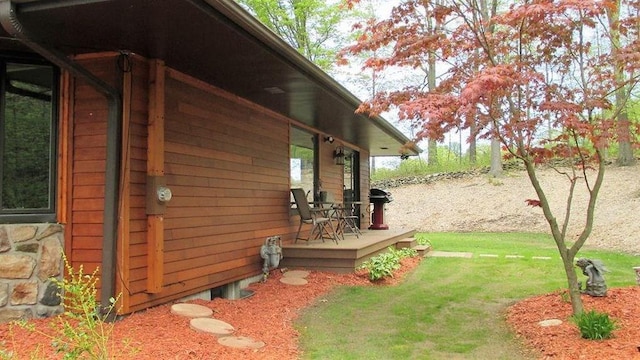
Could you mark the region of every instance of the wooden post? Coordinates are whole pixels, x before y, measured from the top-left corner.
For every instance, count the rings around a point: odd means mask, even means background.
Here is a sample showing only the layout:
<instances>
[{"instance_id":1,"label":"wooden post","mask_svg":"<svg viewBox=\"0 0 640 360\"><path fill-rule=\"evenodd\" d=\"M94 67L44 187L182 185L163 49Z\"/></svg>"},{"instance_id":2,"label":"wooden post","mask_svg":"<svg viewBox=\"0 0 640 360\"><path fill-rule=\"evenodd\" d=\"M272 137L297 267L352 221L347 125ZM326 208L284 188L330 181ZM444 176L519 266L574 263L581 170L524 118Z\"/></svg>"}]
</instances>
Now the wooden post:
<instances>
[{"instance_id":1,"label":"wooden post","mask_svg":"<svg viewBox=\"0 0 640 360\"><path fill-rule=\"evenodd\" d=\"M147 177L164 177L164 139L165 99L164 95L165 87L165 65L163 61L153 60L150 64L149 87L149 107L147 159ZM147 257L148 261L147 272L147 293L157 293L161 291L163 286L164 264L164 214L147 214L147 242L148 246ZM155 200L156 195L155 191L148 191L146 196L155 198L147 201Z\"/></svg>"}]
</instances>

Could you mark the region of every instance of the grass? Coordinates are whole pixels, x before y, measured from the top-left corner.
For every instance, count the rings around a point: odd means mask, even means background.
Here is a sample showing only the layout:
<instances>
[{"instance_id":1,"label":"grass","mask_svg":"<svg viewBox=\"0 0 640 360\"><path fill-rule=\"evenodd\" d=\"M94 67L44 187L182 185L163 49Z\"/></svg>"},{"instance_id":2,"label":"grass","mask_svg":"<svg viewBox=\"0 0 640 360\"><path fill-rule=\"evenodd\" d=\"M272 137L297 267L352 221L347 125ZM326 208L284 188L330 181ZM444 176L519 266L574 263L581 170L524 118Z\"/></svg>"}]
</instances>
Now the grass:
<instances>
[{"instance_id":1,"label":"grass","mask_svg":"<svg viewBox=\"0 0 640 360\"><path fill-rule=\"evenodd\" d=\"M504 323L504 311L508 305L532 295L552 292L566 287L565 277L559 256L551 238L543 234L440 233L419 235L427 238L435 250L473 252L474 258L428 258L399 285L391 287L340 287L303 313L297 323L305 359L528 359L527 355ZM630 255L591 250L582 252L579 256L601 259L611 272L606 275L608 287L630 286L636 284L632 267L637 264L637 258ZM498 254L499 258L482 258L477 254ZM533 256L552 257L549 260L532 259ZM524 257L508 259L503 255L521 255Z\"/></svg>"}]
</instances>

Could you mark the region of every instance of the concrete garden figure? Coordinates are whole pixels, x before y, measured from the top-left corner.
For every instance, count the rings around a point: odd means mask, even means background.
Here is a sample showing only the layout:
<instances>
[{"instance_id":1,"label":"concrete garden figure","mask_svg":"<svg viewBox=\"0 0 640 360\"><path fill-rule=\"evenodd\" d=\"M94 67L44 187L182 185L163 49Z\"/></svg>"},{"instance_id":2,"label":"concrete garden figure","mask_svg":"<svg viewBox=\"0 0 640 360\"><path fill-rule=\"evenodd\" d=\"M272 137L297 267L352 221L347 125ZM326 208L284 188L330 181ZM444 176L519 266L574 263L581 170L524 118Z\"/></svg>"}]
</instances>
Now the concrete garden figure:
<instances>
[{"instance_id":1,"label":"concrete garden figure","mask_svg":"<svg viewBox=\"0 0 640 360\"><path fill-rule=\"evenodd\" d=\"M576 265L582 269L583 274L587 276L588 278L585 289L582 289L582 283L579 283L579 287L582 293L598 297L606 296L607 290L603 274L608 271L600 260L594 260L581 258L576 261Z\"/></svg>"}]
</instances>

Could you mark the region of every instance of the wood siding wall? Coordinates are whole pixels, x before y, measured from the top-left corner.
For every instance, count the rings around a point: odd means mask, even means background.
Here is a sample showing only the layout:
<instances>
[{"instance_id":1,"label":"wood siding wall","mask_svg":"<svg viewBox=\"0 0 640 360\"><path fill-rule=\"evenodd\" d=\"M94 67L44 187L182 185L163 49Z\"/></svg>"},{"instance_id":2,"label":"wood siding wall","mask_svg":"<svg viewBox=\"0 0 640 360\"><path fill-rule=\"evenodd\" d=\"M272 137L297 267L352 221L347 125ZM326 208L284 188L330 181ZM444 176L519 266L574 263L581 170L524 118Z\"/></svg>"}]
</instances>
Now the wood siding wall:
<instances>
[{"instance_id":1,"label":"wood siding wall","mask_svg":"<svg viewBox=\"0 0 640 360\"><path fill-rule=\"evenodd\" d=\"M298 216L290 211L289 132L293 121L185 75L167 68L164 74L163 111L164 143L164 180L173 193L162 218L162 258L149 256L147 200L147 189L149 156L149 134L152 79L150 61L137 57L131 57L131 73L125 73L118 67L115 54L92 56L77 60L96 75L123 90L123 141L116 279L118 292L122 293L122 313L129 313L260 274L262 265L259 251L267 236L281 235L284 242L291 242L298 226ZM74 267L83 265L86 273L101 265L102 253L106 144L107 102L103 96L80 79L71 82L73 104L70 113L72 127L69 143L72 172L68 187L71 204L69 215L70 248L66 252ZM342 194L343 178L342 167L334 164L333 152L337 144L321 143L319 151L319 168L324 190L332 191L338 199ZM368 201L368 154L360 149L361 200ZM158 289L149 289L150 262L160 259Z\"/></svg>"},{"instance_id":2,"label":"wood siding wall","mask_svg":"<svg viewBox=\"0 0 640 360\"><path fill-rule=\"evenodd\" d=\"M146 294L146 268L140 259L132 259L130 290L132 294L130 305L131 311L259 274L262 266L259 250L267 236L285 234L290 231L288 212L289 169L288 158L288 121L273 116L214 88L169 70L166 80L165 101L165 179L174 196L167 206L164 219L164 288L157 294Z\"/></svg>"},{"instance_id":3,"label":"wood siding wall","mask_svg":"<svg viewBox=\"0 0 640 360\"><path fill-rule=\"evenodd\" d=\"M72 156L72 176L69 187L71 206L69 222L71 237L71 249L67 249L66 254L72 266L77 269L81 264L85 273L91 273L101 265L102 257L103 223L105 188L107 105L105 97L81 79L76 79L73 83L73 101L71 114L73 127L69 144ZM78 59L80 63L97 76L112 83L116 82L115 57L100 57L92 59Z\"/></svg>"}]
</instances>

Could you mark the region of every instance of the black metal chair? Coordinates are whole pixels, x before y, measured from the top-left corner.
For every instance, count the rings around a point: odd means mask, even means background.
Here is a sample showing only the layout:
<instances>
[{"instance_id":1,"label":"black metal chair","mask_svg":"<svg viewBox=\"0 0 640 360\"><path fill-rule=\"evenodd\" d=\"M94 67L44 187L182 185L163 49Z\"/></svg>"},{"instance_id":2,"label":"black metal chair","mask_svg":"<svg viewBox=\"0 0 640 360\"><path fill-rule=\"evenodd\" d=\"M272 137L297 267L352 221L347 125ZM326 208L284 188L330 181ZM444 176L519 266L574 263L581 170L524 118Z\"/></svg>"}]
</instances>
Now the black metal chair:
<instances>
[{"instance_id":1,"label":"black metal chair","mask_svg":"<svg viewBox=\"0 0 640 360\"><path fill-rule=\"evenodd\" d=\"M300 218L300 222L294 243L301 239L308 241L319 238L324 242L325 237L330 238L337 243L337 236L330 218L327 213L327 209L323 208L310 208L304 189L300 188L292 188L291 192L293 195ZM300 234L303 224L310 224L311 228L308 236L306 239L300 238Z\"/></svg>"}]
</instances>

